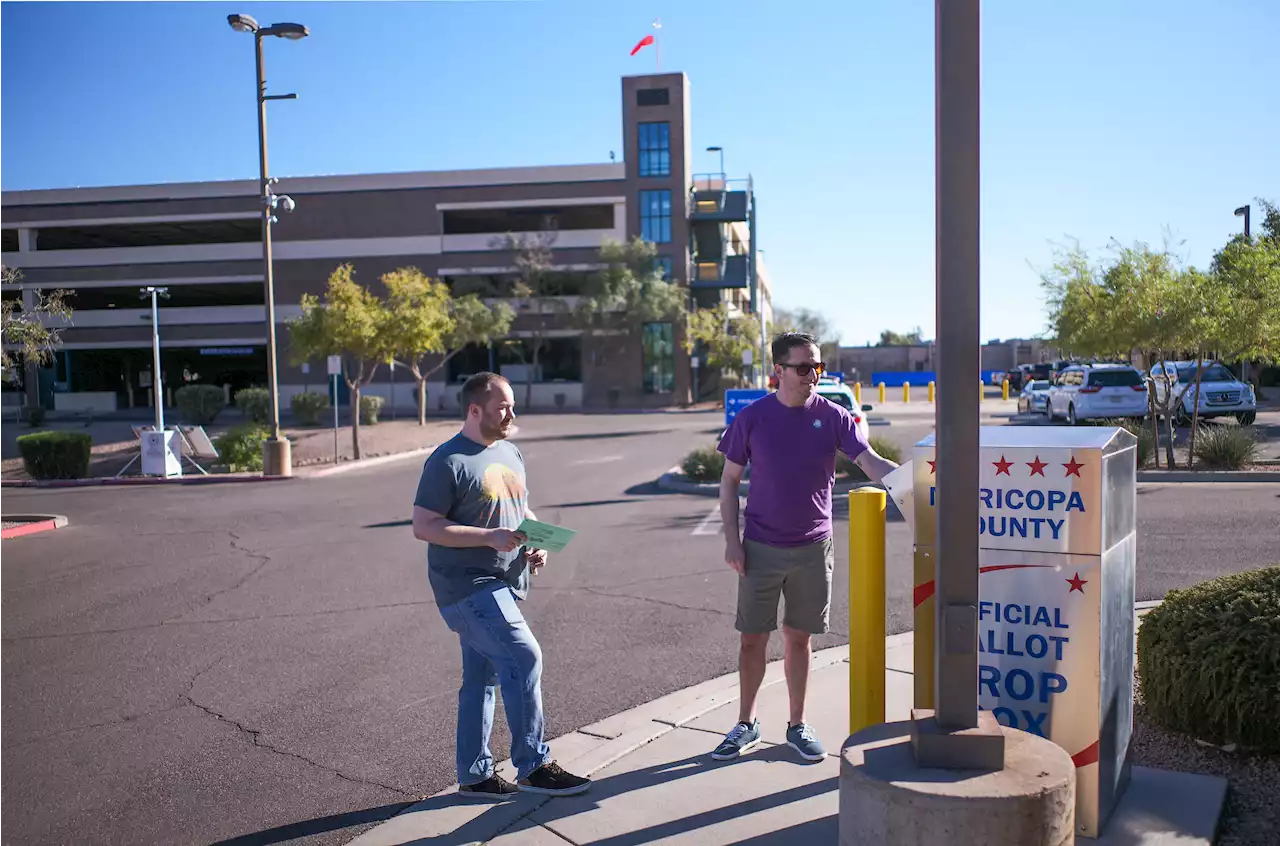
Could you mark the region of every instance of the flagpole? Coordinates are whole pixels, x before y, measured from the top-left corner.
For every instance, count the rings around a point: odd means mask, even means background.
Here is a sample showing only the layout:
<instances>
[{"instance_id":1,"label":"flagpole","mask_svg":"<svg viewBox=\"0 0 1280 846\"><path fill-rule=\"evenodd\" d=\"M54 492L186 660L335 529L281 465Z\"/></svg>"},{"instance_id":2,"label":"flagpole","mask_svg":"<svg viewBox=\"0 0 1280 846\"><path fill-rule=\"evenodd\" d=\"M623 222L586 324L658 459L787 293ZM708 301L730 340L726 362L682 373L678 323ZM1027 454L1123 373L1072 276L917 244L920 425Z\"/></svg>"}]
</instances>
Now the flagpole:
<instances>
[{"instance_id":1,"label":"flagpole","mask_svg":"<svg viewBox=\"0 0 1280 846\"><path fill-rule=\"evenodd\" d=\"M658 36L658 32L655 32L654 41L656 52L657 73L661 73L661 52L660 39ZM654 21L652 25L656 31L661 31L661 23L659 18Z\"/></svg>"}]
</instances>

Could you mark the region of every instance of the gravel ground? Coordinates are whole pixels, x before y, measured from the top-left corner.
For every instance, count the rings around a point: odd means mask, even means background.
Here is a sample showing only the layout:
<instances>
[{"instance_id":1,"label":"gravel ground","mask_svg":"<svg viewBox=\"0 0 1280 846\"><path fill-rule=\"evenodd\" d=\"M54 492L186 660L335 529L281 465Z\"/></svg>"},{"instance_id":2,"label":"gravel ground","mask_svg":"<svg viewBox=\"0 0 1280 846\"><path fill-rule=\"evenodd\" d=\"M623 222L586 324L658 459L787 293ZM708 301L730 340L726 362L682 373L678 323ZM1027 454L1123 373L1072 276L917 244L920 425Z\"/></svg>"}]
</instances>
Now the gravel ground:
<instances>
[{"instance_id":1,"label":"gravel ground","mask_svg":"<svg viewBox=\"0 0 1280 846\"><path fill-rule=\"evenodd\" d=\"M1147 718L1140 702L1135 702L1132 748L1133 762L1138 765L1227 777L1229 787L1226 805L1215 843L1219 846L1274 846L1280 839L1280 756L1254 755L1224 752L1217 748L1202 745L1187 735L1165 730Z\"/></svg>"}]
</instances>

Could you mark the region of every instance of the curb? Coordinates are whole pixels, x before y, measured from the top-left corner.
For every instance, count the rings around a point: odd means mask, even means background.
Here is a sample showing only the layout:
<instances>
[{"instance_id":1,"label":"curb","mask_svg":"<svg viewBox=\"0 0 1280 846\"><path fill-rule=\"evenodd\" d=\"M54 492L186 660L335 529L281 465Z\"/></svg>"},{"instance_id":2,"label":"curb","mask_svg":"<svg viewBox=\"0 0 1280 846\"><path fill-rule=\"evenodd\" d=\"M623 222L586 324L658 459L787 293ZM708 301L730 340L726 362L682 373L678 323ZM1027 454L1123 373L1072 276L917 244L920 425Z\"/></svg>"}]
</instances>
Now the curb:
<instances>
[{"instance_id":1,"label":"curb","mask_svg":"<svg viewBox=\"0 0 1280 846\"><path fill-rule=\"evenodd\" d=\"M1280 483L1280 472L1230 471L1155 471L1137 471L1137 483L1156 483L1160 482L1177 483L1211 483L1234 482L1263 483Z\"/></svg>"},{"instance_id":2,"label":"curb","mask_svg":"<svg viewBox=\"0 0 1280 846\"><path fill-rule=\"evenodd\" d=\"M429 456L437 446L433 445L428 447L364 459L347 461L339 464L308 472L297 474L309 478L321 478L359 469L368 468L416 457Z\"/></svg>"},{"instance_id":3,"label":"curb","mask_svg":"<svg viewBox=\"0 0 1280 846\"><path fill-rule=\"evenodd\" d=\"M181 485L201 485L258 482L276 482L293 480L296 476L276 476L224 474L205 476L188 476L168 478L156 477L99 477L86 479L38 480L0 480L0 487L11 488L66 488L112 486Z\"/></svg>"},{"instance_id":4,"label":"curb","mask_svg":"<svg viewBox=\"0 0 1280 846\"><path fill-rule=\"evenodd\" d=\"M24 515L5 516L4 520L15 521L21 521L26 524L0 530L0 539L6 539L55 530L66 526L69 522L67 517L63 515Z\"/></svg>"}]
</instances>

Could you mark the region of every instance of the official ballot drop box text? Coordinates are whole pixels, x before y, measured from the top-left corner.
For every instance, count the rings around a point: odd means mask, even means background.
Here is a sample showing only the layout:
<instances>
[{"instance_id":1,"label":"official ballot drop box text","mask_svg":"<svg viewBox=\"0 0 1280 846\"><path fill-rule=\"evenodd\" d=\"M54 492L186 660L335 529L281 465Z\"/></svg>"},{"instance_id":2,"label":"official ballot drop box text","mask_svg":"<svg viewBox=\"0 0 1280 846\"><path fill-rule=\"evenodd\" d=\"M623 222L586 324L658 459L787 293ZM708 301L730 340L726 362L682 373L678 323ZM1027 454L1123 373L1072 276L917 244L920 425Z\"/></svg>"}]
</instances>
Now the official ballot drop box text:
<instances>
[{"instance_id":1,"label":"official ballot drop box text","mask_svg":"<svg viewBox=\"0 0 1280 846\"><path fill-rule=\"evenodd\" d=\"M982 427L980 439L979 544L979 704L1005 725L1043 735L1066 749L1077 766L1077 833L1096 838L1128 783L1133 700L1136 471L1136 437L1119 428L1034 427ZM936 471L935 439L932 435L915 445L913 458L915 679L915 707L934 707L933 674Z\"/></svg>"}]
</instances>

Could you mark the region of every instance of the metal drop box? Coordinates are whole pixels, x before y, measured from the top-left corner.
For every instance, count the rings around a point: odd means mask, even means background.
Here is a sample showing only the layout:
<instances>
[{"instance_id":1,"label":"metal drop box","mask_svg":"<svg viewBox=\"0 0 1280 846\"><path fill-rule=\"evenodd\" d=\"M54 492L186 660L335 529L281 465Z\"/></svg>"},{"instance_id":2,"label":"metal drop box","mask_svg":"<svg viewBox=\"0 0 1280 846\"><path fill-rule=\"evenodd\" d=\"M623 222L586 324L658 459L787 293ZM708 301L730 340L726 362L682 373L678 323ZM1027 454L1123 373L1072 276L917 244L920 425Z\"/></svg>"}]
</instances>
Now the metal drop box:
<instances>
[{"instance_id":1,"label":"metal drop box","mask_svg":"<svg viewBox=\"0 0 1280 846\"><path fill-rule=\"evenodd\" d=\"M1132 727L1135 647L1136 437L1121 428L991 426L980 432L979 551L979 703L1005 725L1046 736L1070 753L1077 767L1077 834L1096 838L1128 785ZM937 465L933 434L914 446L913 469L914 530L915 706L933 708L933 672L934 649L935 473L946 471Z\"/></svg>"}]
</instances>

